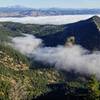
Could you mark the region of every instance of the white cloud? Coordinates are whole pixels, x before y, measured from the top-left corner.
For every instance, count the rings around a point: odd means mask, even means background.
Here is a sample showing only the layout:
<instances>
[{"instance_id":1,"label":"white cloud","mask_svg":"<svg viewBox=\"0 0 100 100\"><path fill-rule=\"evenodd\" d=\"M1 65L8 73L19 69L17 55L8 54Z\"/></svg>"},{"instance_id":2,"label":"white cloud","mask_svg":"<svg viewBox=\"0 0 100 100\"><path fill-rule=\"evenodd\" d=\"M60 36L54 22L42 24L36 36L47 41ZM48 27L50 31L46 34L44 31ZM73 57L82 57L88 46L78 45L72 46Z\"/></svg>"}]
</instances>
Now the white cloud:
<instances>
[{"instance_id":1,"label":"white cloud","mask_svg":"<svg viewBox=\"0 0 100 100\"><path fill-rule=\"evenodd\" d=\"M32 35L27 35L29 34L25 35L25 37L18 37L12 38L12 42L13 42L12 46L16 49L20 51L22 53L27 55L28 56L34 57L33 58L34 60L39 61L45 64L49 64L55 66L55 68L59 69L63 69L67 71L74 70L76 72L86 74L96 74L97 77L100 78L100 51L91 53L89 53L89 51L85 49L78 45L70 46L68 46L64 47L66 46L49 47L43 47L41 46L42 42L42 40L37 38Z\"/></svg>"},{"instance_id":2,"label":"white cloud","mask_svg":"<svg viewBox=\"0 0 100 100\"><path fill-rule=\"evenodd\" d=\"M58 69L63 69L67 71L74 70L76 72L86 74L96 74L97 77L100 78L100 52L95 52L91 54L89 54L89 51L82 48L81 46L75 45L76 46L68 47L61 46L53 47L49 47L41 48L37 49L34 53L33 51L33 56L35 60L43 62L45 64L49 64L53 65Z\"/></svg>"},{"instance_id":3,"label":"white cloud","mask_svg":"<svg viewBox=\"0 0 100 100\"><path fill-rule=\"evenodd\" d=\"M23 23L26 24L28 23L33 24L51 24L58 25L71 23L76 22L82 20L84 20L93 16L94 15L66 15L64 16L51 16L37 17L29 17L15 18L11 17L7 18L0 18L0 22L8 21L17 22Z\"/></svg>"},{"instance_id":4,"label":"white cloud","mask_svg":"<svg viewBox=\"0 0 100 100\"><path fill-rule=\"evenodd\" d=\"M12 38L12 44L11 44L14 48L18 50L22 53L26 55L31 55L32 52L41 45L42 45L42 40L40 39L35 38L33 35L25 34L23 35L25 36Z\"/></svg>"}]
</instances>

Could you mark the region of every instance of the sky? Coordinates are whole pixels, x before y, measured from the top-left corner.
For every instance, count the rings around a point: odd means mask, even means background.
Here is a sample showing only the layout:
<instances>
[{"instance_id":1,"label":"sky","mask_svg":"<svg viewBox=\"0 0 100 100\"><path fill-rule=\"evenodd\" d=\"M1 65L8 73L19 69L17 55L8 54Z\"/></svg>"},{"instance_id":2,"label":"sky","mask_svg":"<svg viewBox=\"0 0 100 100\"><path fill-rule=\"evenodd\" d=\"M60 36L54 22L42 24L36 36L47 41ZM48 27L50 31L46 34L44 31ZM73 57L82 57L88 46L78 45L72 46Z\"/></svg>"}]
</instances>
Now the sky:
<instances>
[{"instance_id":1,"label":"sky","mask_svg":"<svg viewBox=\"0 0 100 100\"><path fill-rule=\"evenodd\" d=\"M59 8L100 8L100 0L0 0L0 7L5 6L12 6L17 5L29 7L36 8L54 8L52 7Z\"/></svg>"}]
</instances>

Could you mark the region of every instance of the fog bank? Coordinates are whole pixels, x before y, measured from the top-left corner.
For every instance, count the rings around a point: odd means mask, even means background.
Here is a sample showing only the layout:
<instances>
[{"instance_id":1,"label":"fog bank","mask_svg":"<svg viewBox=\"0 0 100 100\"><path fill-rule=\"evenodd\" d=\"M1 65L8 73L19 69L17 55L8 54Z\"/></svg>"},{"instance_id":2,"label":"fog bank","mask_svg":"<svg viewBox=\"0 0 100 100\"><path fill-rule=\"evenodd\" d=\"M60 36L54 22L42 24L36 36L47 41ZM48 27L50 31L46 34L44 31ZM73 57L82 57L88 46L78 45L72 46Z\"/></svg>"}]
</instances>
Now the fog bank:
<instances>
[{"instance_id":1,"label":"fog bank","mask_svg":"<svg viewBox=\"0 0 100 100\"><path fill-rule=\"evenodd\" d=\"M40 25L49 24L59 25L64 24L73 23L78 21L87 19L95 15L62 15L60 16L48 16L34 17L26 17L18 18L12 17L4 18L0 18L0 22L7 22L5 21L17 22L27 24L42 24ZM100 16L99 14L98 16Z\"/></svg>"},{"instance_id":2,"label":"fog bank","mask_svg":"<svg viewBox=\"0 0 100 100\"><path fill-rule=\"evenodd\" d=\"M27 56L31 55L32 52L36 50L34 49L36 49L42 45L42 40L40 39L38 39L34 36L29 34L22 34L24 35L20 37L10 38L12 39L12 43L11 46L15 48L15 49L19 51L23 54L27 55Z\"/></svg>"},{"instance_id":3,"label":"fog bank","mask_svg":"<svg viewBox=\"0 0 100 100\"><path fill-rule=\"evenodd\" d=\"M92 53L91 53L87 50L78 45L69 46L65 46L49 47L45 47L41 46L42 42L42 40L35 37L36 36L28 35L28 34L24 36L26 37L16 37L12 39L12 46L16 49L20 51L22 53L29 57L33 57L34 60L42 62L42 63L55 66L56 69L62 69L68 71L73 70L77 73L90 74L96 74L97 77L100 78L100 51L96 51Z\"/></svg>"}]
</instances>

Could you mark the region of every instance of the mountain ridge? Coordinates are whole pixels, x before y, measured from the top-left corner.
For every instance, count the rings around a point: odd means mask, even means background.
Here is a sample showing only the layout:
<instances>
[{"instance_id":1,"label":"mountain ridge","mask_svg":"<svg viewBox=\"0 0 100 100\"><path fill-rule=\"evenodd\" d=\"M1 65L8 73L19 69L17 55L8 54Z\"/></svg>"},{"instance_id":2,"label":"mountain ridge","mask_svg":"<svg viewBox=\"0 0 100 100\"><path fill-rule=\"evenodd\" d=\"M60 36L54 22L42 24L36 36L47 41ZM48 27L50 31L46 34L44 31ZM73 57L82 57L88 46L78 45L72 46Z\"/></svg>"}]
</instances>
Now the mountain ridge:
<instances>
[{"instance_id":1,"label":"mountain ridge","mask_svg":"<svg viewBox=\"0 0 100 100\"><path fill-rule=\"evenodd\" d=\"M40 16L50 16L65 15L77 15L92 14L100 14L100 8L88 9L87 8L83 9L75 8L76 9L72 8L31 8L19 6L17 5L18 6L4 7L0 7L0 17L22 17L31 16L35 17Z\"/></svg>"},{"instance_id":2,"label":"mountain ridge","mask_svg":"<svg viewBox=\"0 0 100 100\"><path fill-rule=\"evenodd\" d=\"M80 21L78 22L65 25L64 26L64 31L62 32L58 32L54 34L41 37L44 41L44 44L46 44L46 46L55 46L60 45L58 44L64 45L68 37L73 36L76 38L76 44L82 45L84 47L88 49L91 49L96 48L100 49L99 42L100 44L100 33L99 29L100 29L97 25L100 25L100 18L97 16L93 16L93 17L86 20ZM50 41L52 41L52 42L50 45ZM99 19L99 21L96 20Z\"/></svg>"},{"instance_id":3,"label":"mountain ridge","mask_svg":"<svg viewBox=\"0 0 100 100\"><path fill-rule=\"evenodd\" d=\"M22 34L20 33L32 34L39 38L43 39L43 41L46 47L47 46L51 46L64 45L68 37L73 36L75 37L76 43L77 44L81 45L86 48L89 49L97 48L100 49L99 42L100 44L100 18L98 16L94 16L88 19L84 20L69 24L61 25L41 25L29 24L25 24L10 22L0 22L0 30L1 28L0 32L1 36L0 38L1 40L6 39L6 35L11 36L19 36ZM3 31L6 34L2 34Z\"/></svg>"}]
</instances>

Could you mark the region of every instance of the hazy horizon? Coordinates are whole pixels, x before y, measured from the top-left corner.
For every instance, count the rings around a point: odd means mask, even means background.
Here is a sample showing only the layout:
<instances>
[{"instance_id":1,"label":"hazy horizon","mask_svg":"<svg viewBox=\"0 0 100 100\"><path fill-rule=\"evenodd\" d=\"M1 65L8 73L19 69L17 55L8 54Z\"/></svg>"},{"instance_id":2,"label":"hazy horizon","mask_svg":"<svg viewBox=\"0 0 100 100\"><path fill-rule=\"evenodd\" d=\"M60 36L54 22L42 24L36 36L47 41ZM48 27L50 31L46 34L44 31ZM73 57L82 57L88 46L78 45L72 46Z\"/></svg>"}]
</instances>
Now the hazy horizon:
<instances>
[{"instance_id":1,"label":"hazy horizon","mask_svg":"<svg viewBox=\"0 0 100 100\"><path fill-rule=\"evenodd\" d=\"M32 8L75 8L73 9L78 8L90 8L88 9L96 8L100 8L99 3L100 5L100 1L96 0L82 0L84 1L80 0L72 0L68 1L64 0L58 0L60 1L56 0L42 0L44 1L38 0L9 0L3 1L5 0L0 0L0 7L14 6L18 5Z\"/></svg>"},{"instance_id":2,"label":"hazy horizon","mask_svg":"<svg viewBox=\"0 0 100 100\"><path fill-rule=\"evenodd\" d=\"M66 9L64 10L69 9L75 10L76 9L76 10L79 9L100 9L100 7L96 8L84 8L86 7L82 8L74 8L69 7L71 8L63 7L39 7L35 8L34 6L34 8L32 7L20 5L12 5L8 6L0 6L0 8L4 8L9 7L7 8L16 7L22 7L35 9Z\"/></svg>"}]
</instances>

